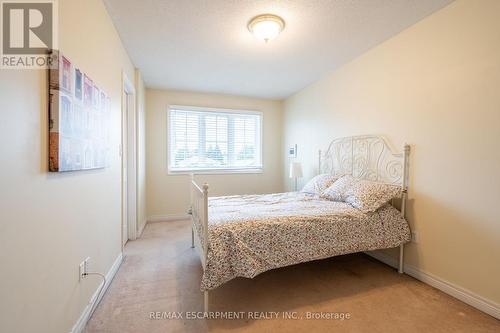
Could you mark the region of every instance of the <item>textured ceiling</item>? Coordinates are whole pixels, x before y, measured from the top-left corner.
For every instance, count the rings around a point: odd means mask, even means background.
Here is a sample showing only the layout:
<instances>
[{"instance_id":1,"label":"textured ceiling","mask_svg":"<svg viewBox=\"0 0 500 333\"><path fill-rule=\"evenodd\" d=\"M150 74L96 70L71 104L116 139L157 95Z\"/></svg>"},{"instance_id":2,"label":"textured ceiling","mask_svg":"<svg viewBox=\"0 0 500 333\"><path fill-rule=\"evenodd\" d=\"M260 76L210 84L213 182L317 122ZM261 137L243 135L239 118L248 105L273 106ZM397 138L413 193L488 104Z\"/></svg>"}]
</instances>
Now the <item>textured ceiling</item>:
<instances>
[{"instance_id":1,"label":"textured ceiling","mask_svg":"<svg viewBox=\"0 0 500 333\"><path fill-rule=\"evenodd\" d=\"M252 0L104 0L126 48L134 63L141 71L147 87L221 93L270 98L285 98L338 67L453 1L450 0ZM278 38L266 44L258 40L247 31L246 24L252 17L264 13L279 14L286 22L286 28Z\"/></svg>"}]
</instances>

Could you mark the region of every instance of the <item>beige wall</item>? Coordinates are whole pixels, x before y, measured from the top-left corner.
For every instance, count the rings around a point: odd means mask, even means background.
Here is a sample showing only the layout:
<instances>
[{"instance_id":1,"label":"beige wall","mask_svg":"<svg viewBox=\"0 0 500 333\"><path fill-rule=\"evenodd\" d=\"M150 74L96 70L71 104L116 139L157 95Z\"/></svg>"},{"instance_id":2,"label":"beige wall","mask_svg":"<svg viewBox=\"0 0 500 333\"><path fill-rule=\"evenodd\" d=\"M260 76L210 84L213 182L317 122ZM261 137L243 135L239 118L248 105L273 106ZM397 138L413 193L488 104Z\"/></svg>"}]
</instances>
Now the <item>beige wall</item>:
<instances>
[{"instance_id":1,"label":"beige wall","mask_svg":"<svg viewBox=\"0 0 500 333\"><path fill-rule=\"evenodd\" d=\"M91 276L83 282L78 281L78 265L87 255L91 257L91 270L107 273L121 251L121 170L119 157L122 78L122 69L133 81L134 70L101 0L59 0L60 33L60 49L110 95L112 104L112 135L111 166L107 169L59 174L47 173L47 130L48 124L46 72L35 70L0 70L0 110L2 117L0 124L1 163L0 168L0 271L0 332L69 332L96 290L100 279Z\"/></svg>"},{"instance_id":2,"label":"beige wall","mask_svg":"<svg viewBox=\"0 0 500 333\"><path fill-rule=\"evenodd\" d=\"M426 272L471 291L493 302L500 303L500 260L500 230L498 205L500 201L500 80L500 0L463 1L455 2L287 99L285 103L284 124L284 145L299 143L299 158L305 164L305 175L309 178L315 173L317 148L325 148L332 138L362 134L382 134L400 148L406 141L412 145L409 221L413 230L417 231L420 241L407 246L406 262Z\"/></svg>"},{"instance_id":3,"label":"beige wall","mask_svg":"<svg viewBox=\"0 0 500 333\"><path fill-rule=\"evenodd\" d=\"M147 89L146 94L146 142L147 150L146 154L147 162L147 212L149 217L179 214L185 214L189 204L189 175L168 175L167 166L167 109L169 105L183 105L263 111L263 154L264 172L260 174L243 174L199 175L196 179L200 182L208 182L210 186L210 195L224 195L254 193L265 193L278 192L282 190L281 166L282 105L279 101L222 95L184 92L155 90Z\"/></svg>"}]
</instances>

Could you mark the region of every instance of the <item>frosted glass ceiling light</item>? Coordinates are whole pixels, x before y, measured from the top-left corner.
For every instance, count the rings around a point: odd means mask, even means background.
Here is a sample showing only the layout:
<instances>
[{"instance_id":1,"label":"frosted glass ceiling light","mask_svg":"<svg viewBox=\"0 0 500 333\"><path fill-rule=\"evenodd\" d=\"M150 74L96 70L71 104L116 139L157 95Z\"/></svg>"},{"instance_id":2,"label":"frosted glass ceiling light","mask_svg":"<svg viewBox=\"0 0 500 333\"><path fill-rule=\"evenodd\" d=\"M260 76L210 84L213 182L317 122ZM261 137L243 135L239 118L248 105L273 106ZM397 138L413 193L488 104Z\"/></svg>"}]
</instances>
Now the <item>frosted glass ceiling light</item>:
<instances>
[{"instance_id":1,"label":"frosted glass ceiling light","mask_svg":"<svg viewBox=\"0 0 500 333\"><path fill-rule=\"evenodd\" d=\"M272 14L262 14L264 15L259 15L250 20L248 27L249 31L255 35L255 37L267 43L269 41L277 37L284 28L285 24L284 20L280 17Z\"/></svg>"}]
</instances>

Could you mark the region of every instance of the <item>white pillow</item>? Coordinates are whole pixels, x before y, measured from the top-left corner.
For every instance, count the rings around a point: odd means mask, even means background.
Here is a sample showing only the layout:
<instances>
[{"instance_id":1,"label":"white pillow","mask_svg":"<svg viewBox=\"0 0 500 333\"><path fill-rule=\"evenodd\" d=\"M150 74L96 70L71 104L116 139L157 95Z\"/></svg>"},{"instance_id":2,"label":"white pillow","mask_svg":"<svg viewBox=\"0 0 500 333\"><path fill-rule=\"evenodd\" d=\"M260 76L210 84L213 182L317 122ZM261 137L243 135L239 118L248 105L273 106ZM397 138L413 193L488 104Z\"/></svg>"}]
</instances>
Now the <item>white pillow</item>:
<instances>
[{"instance_id":1,"label":"white pillow","mask_svg":"<svg viewBox=\"0 0 500 333\"><path fill-rule=\"evenodd\" d=\"M300 192L307 193L316 194L320 194L326 189L334 183L339 177L340 176L335 176L328 174L320 174L311 179L303 188Z\"/></svg>"},{"instance_id":2,"label":"white pillow","mask_svg":"<svg viewBox=\"0 0 500 333\"><path fill-rule=\"evenodd\" d=\"M357 179L349 175L346 175L339 179L327 189L323 192L322 197L335 201L343 201L360 210L365 213L374 212L392 199L401 195L401 187L393 185L371 182L370 181Z\"/></svg>"},{"instance_id":3,"label":"white pillow","mask_svg":"<svg viewBox=\"0 0 500 333\"><path fill-rule=\"evenodd\" d=\"M344 175L338 179L330 186L324 190L321 194L322 197L332 201L345 202L346 196L345 194L350 186L357 180L350 175Z\"/></svg>"}]
</instances>

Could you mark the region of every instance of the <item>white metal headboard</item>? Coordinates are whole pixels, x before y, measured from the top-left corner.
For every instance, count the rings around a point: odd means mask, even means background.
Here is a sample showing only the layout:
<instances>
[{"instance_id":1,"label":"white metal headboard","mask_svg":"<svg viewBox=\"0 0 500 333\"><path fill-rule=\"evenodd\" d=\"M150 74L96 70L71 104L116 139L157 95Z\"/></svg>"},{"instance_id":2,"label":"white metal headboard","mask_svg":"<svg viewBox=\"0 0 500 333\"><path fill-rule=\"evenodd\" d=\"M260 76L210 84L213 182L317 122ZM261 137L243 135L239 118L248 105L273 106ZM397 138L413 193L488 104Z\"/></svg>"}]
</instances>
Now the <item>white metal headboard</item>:
<instances>
[{"instance_id":1,"label":"white metal headboard","mask_svg":"<svg viewBox=\"0 0 500 333\"><path fill-rule=\"evenodd\" d=\"M403 151L399 153L394 150L382 136L374 135L366 135L362 136L356 136L334 139L330 144L326 152L319 151L319 173L327 173L335 175L344 174L349 174L357 178L376 182L392 184L401 186L402 192L401 213L405 215L408 186L410 145L405 144Z\"/></svg>"},{"instance_id":2,"label":"white metal headboard","mask_svg":"<svg viewBox=\"0 0 500 333\"><path fill-rule=\"evenodd\" d=\"M333 140L325 153L319 152L319 169L320 173L341 174L350 174L357 178L376 182L400 185L406 190L408 183L408 169L410 146L406 144L402 152L397 154L382 136L372 135L365 135L340 138Z\"/></svg>"}]
</instances>

